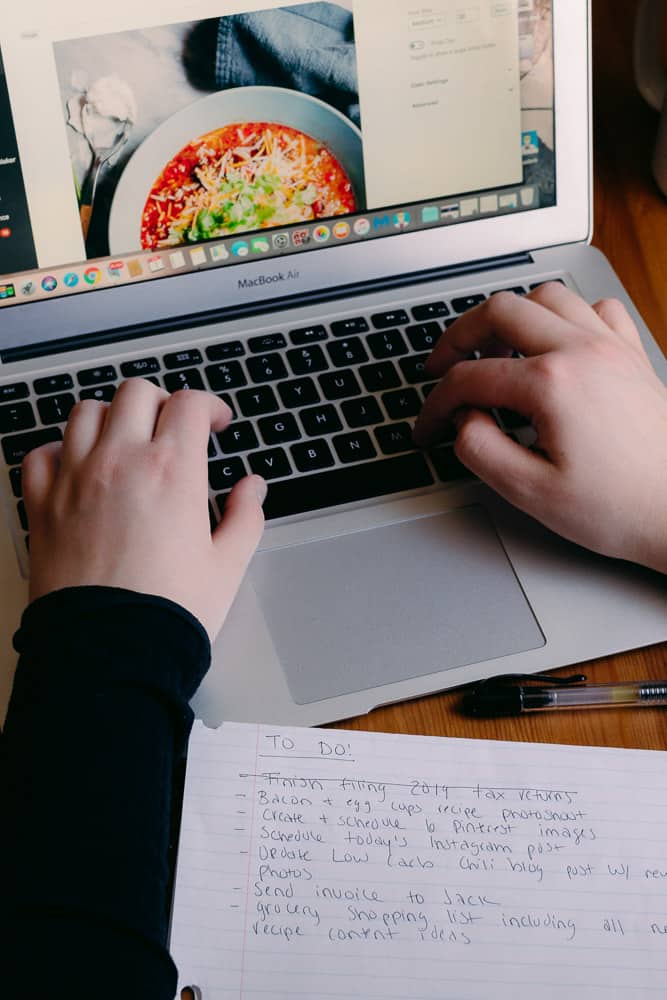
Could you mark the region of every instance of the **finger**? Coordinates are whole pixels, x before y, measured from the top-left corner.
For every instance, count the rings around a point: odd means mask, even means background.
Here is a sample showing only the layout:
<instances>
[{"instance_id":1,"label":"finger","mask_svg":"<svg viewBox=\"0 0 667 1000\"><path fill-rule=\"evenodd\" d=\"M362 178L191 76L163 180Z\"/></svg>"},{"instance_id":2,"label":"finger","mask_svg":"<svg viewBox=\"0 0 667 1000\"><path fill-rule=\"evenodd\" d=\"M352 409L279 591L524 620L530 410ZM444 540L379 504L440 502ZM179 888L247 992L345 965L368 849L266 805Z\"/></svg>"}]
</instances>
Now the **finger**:
<instances>
[{"instance_id":1,"label":"finger","mask_svg":"<svg viewBox=\"0 0 667 1000\"><path fill-rule=\"evenodd\" d=\"M60 466L62 447L62 442L51 442L28 453L25 458L22 465L22 489L28 515L37 511L44 503L52 491Z\"/></svg>"},{"instance_id":2,"label":"finger","mask_svg":"<svg viewBox=\"0 0 667 1000\"><path fill-rule=\"evenodd\" d=\"M170 398L167 392L144 379L133 378L125 381L120 385L108 410L102 437L106 443L121 441L126 444L139 444L152 440L161 407Z\"/></svg>"},{"instance_id":3,"label":"finger","mask_svg":"<svg viewBox=\"0 0 667 1000\"><path fill-rule=\"evenodd\" d=\"M71 467L77 465L88 456L98 441L103 429L109 404L94 400L85 400L80 402L72 409L64 432L62 448L62 467Z\"/></svg>"},{"instance_id":4,"label":"finger","mask_svg":"<svg viewBox=\"0 0 667 1000\"><path fill-rule=\"evenodd\" d=\"M483 359L476 361L461 362L449 371L428 396L414 429L414 441L420 447L426 447L438 440L451 422L453 414L464 406L485 409L500 407L514 411L529 419L533 418L534 404L534 393L525 359L507 358Z\"/></svg>"},{"instance_id":5,"label":"finger","mask_svg":"<svg viewBox=\"0 0 667 1000\"><path fill-rule=\"evenodd\" d=\"M604 325L595 311L588 303L577 294L559 282L547 282L531 293L526 298L540 305L578 328L595 333L605 333Z\"/></svg>"},{"instance_id":6,"label":"finger","mask_svg":"<svg viewBox=\"0 0 667 1000\"><path fill-rule=\"evenodd\" d=\"M468 357L475 350L483 351L498 340L508 348L530 357L553 349L564 343L571 334L570 325L562 318L535 302L508 292L499 292L481 305L461 316L438 341L426 365L428 375L441 375L455 364Z\"/></svg>"},{"instance_id":7,"label":"finger","mask_svg":"<svg viewBox=\"0 0 667 1000\"><path fill-rule=\"evenodd\" d=\"M611 298L598 301L592 307L601 320L625 340L635 346L643 348L638 329L624 305L619 300Z\"/></svg>"},{"instance_id":8,"label":"finger","mask_svg":"<svg viewBox=\"0 0 667 1000\"><path fill-rule=\"evenodd\" d=\"M179 390L162 405L155 429L154 438L155 442L171 443L184 458L194 455L206 456L208 441L212 430L216 432L224 430L231 420L232 412L228 405L213 394L197 390Z\"/></svg>"},{"instance_id":9,"label":"finger","mask_svg":"<svg viewBox=\"0 0 667 1000\"><path fill-rule=\"evenodd\" d=\"M262 507L267 491L267 484L260 476L250 476L238 482L227 499L222 520L213 534L213 544L224 566L225 578L231 582L234 589L238 587L261 538L264 526L264 517Z\"/></svg>"},{"instance_id":10,"label":"finger","mask_svg":"<svg viewBox=\"0 0 667 1000\"><path fill-rule=\"evenodd\" d=\"M553 469L548 460L518 444L500 430L490 415L476 410L470 410L461 420L455 446L455 452L458 458L469 470L512 504L529 513L533 512L549 495Z\"/></svg>"}]
</instances>

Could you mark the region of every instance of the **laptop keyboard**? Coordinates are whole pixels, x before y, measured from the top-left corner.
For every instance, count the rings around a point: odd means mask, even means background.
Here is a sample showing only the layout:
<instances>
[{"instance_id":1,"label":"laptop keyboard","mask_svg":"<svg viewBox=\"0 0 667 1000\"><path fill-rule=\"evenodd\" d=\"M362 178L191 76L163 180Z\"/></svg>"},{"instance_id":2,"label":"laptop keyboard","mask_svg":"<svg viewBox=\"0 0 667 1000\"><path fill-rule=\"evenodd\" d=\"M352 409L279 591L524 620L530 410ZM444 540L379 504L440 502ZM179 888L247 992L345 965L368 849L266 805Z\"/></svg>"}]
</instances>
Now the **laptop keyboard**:
<instances>
[{"instance_id":1,"label":"laptop keyboard","mask_svg":"<svg viewBox=\"0 0 667 1000\"><path fill-rule=\"evenodd\" d=\"M231 408L235 419L224 432L212 435L209 443L210 523L215 524L221 515L227 495L236 482L250 473L259 473L270 485L264 508L267 520L305 513L472 478L453 453L453 430L441 445L427 454L414 450L411 431L425 399L435 385L425 377L424 363L441 335L461 314L487 298L486 291L462 297L435 301L298 328L126 360L120 363L60 372L41 378L0 385L0 436L19 523L27 539L28 525L23 501L20 463L30 450L47 442L60 440L71 409L78 400L93 398L110 403L121 380L141 376L168 390L205 389L218 394ZM526 424L517 415L501 411L494 415L507 434ZM513 287L512 291L525 295L525 288Z\"/></svg>"}]
</instances>

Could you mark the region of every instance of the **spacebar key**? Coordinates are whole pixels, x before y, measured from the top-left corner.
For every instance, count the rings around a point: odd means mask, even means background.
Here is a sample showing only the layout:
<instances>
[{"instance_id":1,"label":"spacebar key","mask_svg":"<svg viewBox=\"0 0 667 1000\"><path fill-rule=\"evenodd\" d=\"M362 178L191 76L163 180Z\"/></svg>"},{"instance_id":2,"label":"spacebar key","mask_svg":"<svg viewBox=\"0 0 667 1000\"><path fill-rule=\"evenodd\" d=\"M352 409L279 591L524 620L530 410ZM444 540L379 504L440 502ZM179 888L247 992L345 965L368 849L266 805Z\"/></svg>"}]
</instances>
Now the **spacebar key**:
<instances>
[{"instance_id":1,"label":"spacebar key","mask_svg":"<svg viewBox=\"0 0 667 1000\"><path fill-rule=\"evenodd\" d=\"M434 481L422 454L410 453L395 458L332 470L270 484L267 498L264 504L264 512L267 520L280 517L308 512L432 485Z\"/></svg>"}]
</instances>

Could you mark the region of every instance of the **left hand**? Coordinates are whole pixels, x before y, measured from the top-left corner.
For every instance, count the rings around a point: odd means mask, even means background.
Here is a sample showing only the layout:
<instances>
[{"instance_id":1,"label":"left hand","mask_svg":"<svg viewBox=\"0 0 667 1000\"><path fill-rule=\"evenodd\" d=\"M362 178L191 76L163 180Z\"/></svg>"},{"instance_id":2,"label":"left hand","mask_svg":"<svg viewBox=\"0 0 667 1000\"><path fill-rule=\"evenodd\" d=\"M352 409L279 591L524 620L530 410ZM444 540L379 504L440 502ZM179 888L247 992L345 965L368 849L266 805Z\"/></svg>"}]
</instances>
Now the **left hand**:
<instances>
[{"instance_id":1,"label":"left hand","mask_svg":"<svg viewBox=\"0 0 667 1000\"><path fill-rule=\"evenodd\" d=\"M171 396L145 380L133 379L121 384L110 406L91 400L77 404L70 415L62 444L46 445L27 454L23 467L24 493L30 529L30 600L62 588L90 585L122 588L165 597L183 606L201 621L213 641L221 627L264 529L262 506L267 487L262 477L250 476L236 484L227 501L223 520L211 535L208 511L208 442L211 431L221 431L230 423L231 411L216 395L193 390L180 391Z\"/></svg>"}]
</instances>

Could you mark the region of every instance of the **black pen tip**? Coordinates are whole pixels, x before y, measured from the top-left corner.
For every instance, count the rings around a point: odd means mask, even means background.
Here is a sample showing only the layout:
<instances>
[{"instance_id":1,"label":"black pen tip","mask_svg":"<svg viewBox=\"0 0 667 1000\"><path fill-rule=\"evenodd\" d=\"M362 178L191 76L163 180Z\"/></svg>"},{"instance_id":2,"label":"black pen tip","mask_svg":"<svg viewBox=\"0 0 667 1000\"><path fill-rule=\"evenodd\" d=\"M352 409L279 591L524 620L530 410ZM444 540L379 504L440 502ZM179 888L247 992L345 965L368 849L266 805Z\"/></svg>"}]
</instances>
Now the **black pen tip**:
<instances>
[{"instance_id":1,"label":"black pen tip","mask_svg":"<svg viewBox=\"0 0 667 1000\"><path fill-rule=\"evenodd\" d=\"M462 710L467 716L482 718L490 718L520 715L522 708L522 698L521 689L517 686L507 686L483 684L471 689L464 694L462 701Z\"/></svg>"}]
</instances>

